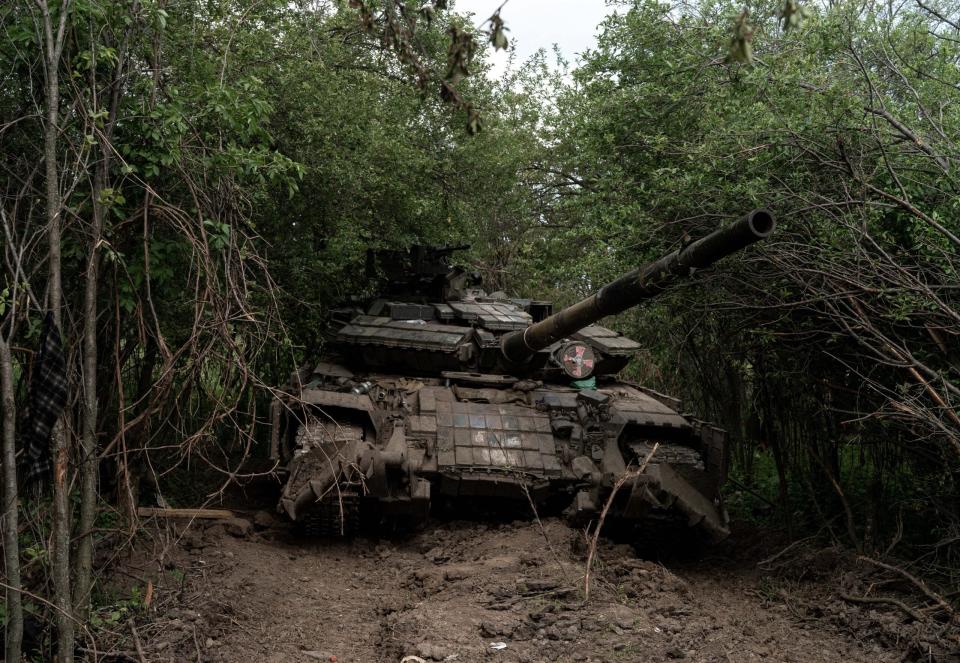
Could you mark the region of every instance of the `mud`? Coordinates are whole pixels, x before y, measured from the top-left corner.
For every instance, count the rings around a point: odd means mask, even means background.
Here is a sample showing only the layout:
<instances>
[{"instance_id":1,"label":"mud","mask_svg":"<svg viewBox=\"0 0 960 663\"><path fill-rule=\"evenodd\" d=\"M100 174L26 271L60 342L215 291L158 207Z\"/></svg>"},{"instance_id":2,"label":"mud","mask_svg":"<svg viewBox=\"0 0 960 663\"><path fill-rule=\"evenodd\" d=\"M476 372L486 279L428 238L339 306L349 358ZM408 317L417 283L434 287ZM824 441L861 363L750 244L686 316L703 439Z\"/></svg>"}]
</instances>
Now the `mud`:
<instances>
[{"instance_id":1,"label":"mud","mask_svg":"<svg viewBox=\"0 0 960 663\"><path fill-rule=\"evenodd\" d=\"M662 564L637 558L631 546L603 543L588 604L583 604L583 535L557 520L494 525L462 522L441 523L403 540L359 539L349 543L304 544L266 513L250 518L251 528L219 524L193 527L184 534L172 526L156 532L153 541L162 543L157 599L139 626L145 661L335 661L339 663L397 663L409 655L426 661L493 662L600 661L783 662L955 660L941 649L934 655L906 637L886 637L873 622L903 623L896 611L866 610L828 598L836 593L832 577L810 578L801 592L793 578L776 578L757 570L755 560L723 558ZM844 610L870 628L830 612Z\"/></svg>"}]
</instances>

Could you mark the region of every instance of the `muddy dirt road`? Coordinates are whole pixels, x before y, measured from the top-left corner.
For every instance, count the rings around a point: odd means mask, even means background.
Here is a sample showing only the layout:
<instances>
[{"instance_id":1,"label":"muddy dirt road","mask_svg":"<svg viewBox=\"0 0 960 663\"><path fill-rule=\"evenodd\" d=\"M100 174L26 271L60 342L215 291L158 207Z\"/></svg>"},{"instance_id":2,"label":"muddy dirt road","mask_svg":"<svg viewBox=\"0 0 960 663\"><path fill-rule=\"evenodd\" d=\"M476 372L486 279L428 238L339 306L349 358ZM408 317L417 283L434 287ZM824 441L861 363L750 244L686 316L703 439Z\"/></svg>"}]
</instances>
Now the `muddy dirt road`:
<instances>
[{"instance_id":1,"label":"muddy dirt road","mask_svg":"<svg viewBox=\"0 0 960 663\"><path fill-rule=\"evenodd\" d=\"M839 601L832 607L787 594L748 563L717 560L663 565L639 559L627 545L603 544L589 605L582 605L583 556L578 543L580 534L556 520L495 525L457 522L439 524L403 541L360 539L349 543L303 544L261 516L259 530L250 524L194 526L183 535L170 527L178 546L164 546L165 589L158 586L157 615L140 627L145 661L335 661L339 663L397 663L409 655L428 661L488 662L551 661L683 661L702 662L779 661L904 661L905 650L864 629L852 630L834 612L848 608ZM855 609L863 620L900 620L896 615Z\"/></svg>"}]
</instances>

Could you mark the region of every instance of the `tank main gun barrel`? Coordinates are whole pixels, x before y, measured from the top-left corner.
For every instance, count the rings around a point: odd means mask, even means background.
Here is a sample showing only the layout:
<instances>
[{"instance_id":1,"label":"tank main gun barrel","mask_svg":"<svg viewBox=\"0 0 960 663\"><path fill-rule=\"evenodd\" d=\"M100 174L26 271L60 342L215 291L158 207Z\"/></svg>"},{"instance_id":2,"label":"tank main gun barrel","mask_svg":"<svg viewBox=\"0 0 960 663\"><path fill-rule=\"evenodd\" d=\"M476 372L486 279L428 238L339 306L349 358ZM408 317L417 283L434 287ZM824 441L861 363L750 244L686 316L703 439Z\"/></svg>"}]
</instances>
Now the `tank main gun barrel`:
<instances>
[{"instance_id":1,"label":"tank main gun barrel","mask_svg":"<svg viewBox=\"0 0 960 663\"><path fill-rule=\"evenodd\" d=\"M603 286L598 292L522 330L513 332L504 337L501 346L502 355L511 363L521 363L537 352L595 322L606 316L619 313L657 295L678 278L689 275L693 269L708 267L718 260L769 236L777 225L772 214L763 208L753 211L729 226L722 228L671 253L632 271Z\"/></svg>"}]
</instances>

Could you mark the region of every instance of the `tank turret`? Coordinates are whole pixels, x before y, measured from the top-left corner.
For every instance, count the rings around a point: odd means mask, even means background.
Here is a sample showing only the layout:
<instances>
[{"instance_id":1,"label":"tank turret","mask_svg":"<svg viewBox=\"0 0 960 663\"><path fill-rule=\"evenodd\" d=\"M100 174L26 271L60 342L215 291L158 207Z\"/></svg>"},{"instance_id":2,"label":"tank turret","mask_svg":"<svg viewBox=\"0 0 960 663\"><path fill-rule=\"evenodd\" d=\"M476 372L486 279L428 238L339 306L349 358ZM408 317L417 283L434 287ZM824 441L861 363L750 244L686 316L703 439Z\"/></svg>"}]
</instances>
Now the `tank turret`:
<instances>
[{"instance_id":1,"label":"tank turret","mask_svg":"<svg viewBox=\"0 0 960 663\"><path fill-rule=\"evenodd\" d=\"M479 287L479 276L448 264L447 259L455 251L468 247L413 247L406 251L386 251L368 255L368 272L382 271L386 281L380 294L361 311L345 316L348 321L334 336L334 346L351 363L370 368L393 368L421 375L441 375L446 372L510 375L521 378L551 379L564 376L577 380L620 372L640 345L596 323L602 318L623 311L656 295L671 283L769 235L776 224L770 212L757 209L735 223L626 274L601 288L597 293L552 315L549 302L507 297L504 293L487 293Z\"/></svg>"},{"instance_id":2,"label":"tank turret","mask_svg":"<svg viewBox=\"0 0 960 663\"><path fill-rule=\"evenodd\" d=\"M385 278L378 295L359 308L339 311L333 318L342 320L317 364L298 370L272 403L272 453L286 473L279 509L311 532L347 535L363 522L425 518L435 497L472 504L511 501L544 509L563 508L570 517L589 520L597 514L618 478L657 448L645 472L624 484L606 520L641 528L676 526L720 539L728 532L720 489L726 475L727 437L724 431L685 413L679 400L615 377L641 345L598 323L603 317L624 311L661 292L673 282L771 234L776 223L769 211L756 210L734 223L616 279L591 296L554 314L550 303L483 291L477 275L448 263L449 255L463 247L422 247L369 254L368 270Z\"/></svg>"}]
</instances>

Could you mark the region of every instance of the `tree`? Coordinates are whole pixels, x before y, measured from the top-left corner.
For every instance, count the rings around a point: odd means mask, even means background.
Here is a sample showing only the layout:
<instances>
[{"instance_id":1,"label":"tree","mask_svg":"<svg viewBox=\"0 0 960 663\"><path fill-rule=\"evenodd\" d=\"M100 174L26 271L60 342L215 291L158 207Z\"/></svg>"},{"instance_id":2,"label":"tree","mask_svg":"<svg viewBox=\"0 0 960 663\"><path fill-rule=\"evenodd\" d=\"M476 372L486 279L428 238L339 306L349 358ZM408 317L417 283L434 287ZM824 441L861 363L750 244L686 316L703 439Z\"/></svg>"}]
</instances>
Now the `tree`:
<instances>
[{"instance_id":1,"label":"tree","mask_svg":"<svg viewBox=\"0 0 960 663\"><path fill-rule=\"evenodd\" d=\"M923 514L906 538L922 541L935 521L933 536L947 541L956 526L958 449L956 405L960 381L953 349L957 304L951 284L956 272L956 182L948 163L956 156L957 117L942 101L955 96L959 62L947 21L922 7L893 9L873 3L844 3L810 12L804 22L787 30L768 6L698 5L670 6L638 0L606 22L598 43L561 94L558 114L549 121L556 147L547 168L555 195L545 217L554 228L541 246L540 260L519 267L550 276L542 281L579 296L628 268L705 233L732 216L759 205L771 206L783 220L776 242L738 260L737 266L701 276L711 287L679 288L662 302L626 315L620 324L640 337L666 337L669 342L651 348L644 376L693 399L702 413L723 421L737 441L737 470L742 481L766 481L753 472L770 451L775 468L773 484L786 517L803 501L817 500L825 510L847 512L848 536L858 547L896 536L898 512ZM749 23L750 57L730 57L730 26Z\"/></svg>"},{"instance_id":2,"label":"tree","mask_svg":"<svg viewBox=\"0 0 960 663\"><path fill-rule=\"evenodd\" d=\"M410 85L409 70L398 65L392 49L359 25L355 14L329 3L238 2L139 3L101 0L54 5L19 3L0 12L3 85L0 89L0 208L4 215L4 285L18 305L0 329L0 387L6 408L23 405L13 381L33 369L30 347L46 309L55 309L68 359L69 400L56 440L57 466L53 533L46 499L29 496L21 512L30 526L22 536L54 541L54 567L16 579L16 482L12 409L4 412L5 559L13 598L21 588L43 598L52 577L56 594L36 617L58 622L57 655L67 661L74 650L71 628L97 613L93 587L97 546L120 548L136 533L140 487L169 499L215 501L260 444L257 415L274 384L323 343L317 331L331 307L370 286L361 268L364 247L422 241L457 241L473 233L491 205L525 205L513 187L518 171L504 172L504 159L518 170L520 126L487 116L491 129L471 139L462 127L469 114ZM449 30L464 23L446 12L415 26L419 61L433 72L448 67ZM497 94L482 78L456 83L476 109L496 106ZM205 478L196 494L169 492L187 463ZM101 526L104 509L120 513L125 531ZM16 637L7 639L9 661L18 649ZM470 66L483 67L480 48Z\"/></svg>"}]
</instances>

